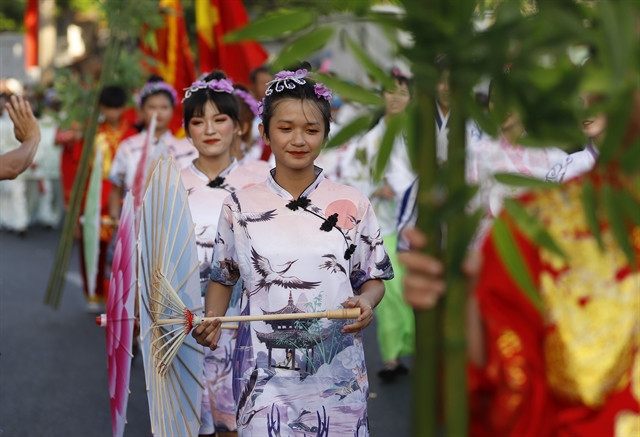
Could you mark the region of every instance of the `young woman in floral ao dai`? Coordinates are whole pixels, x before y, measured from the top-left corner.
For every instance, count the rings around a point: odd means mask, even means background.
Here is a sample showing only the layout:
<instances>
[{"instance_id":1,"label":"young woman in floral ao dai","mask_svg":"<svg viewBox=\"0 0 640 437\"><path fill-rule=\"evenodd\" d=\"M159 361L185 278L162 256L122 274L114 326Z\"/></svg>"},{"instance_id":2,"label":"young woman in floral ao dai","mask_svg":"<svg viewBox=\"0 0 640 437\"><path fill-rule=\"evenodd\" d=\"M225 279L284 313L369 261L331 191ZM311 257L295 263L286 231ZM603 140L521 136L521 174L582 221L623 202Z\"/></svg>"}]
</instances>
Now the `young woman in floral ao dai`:
<instances>
[{"instance_id":1,"label":"young woman in floral ao dai","mask_svg":"<svg viewBox=\"0 0 640 437\"><path fill-rule=\"evenodd\" d=\"M188 90L184 101L184 125L188 136L198 151L198 157L181 172L182 181L187 191L190 210L195 224L196 242L201 265L200 276L204 291L208 282L218 222L224 199L232 192L263 181L267 175L267 171L259 175L239 165L237 160L231 155L231 145L240 132L239 109L231 84L220 71L207 76L204 81L195 82ZM200 435L232 436L236 428L235 413L235 403L232 391L231 355L235 347L234 331L224 330L218 350L205 349L204 378L205 390L203 394ZM227 315L238 315L239 286L227 310Z\"/></svg>"},{"instance_id":2,"label":"young woman in floral ao dai","mask_svg":"<svg viewBox=\"0 0 640 437\"><path fill-rule=\"evenodd\" d=\"M307 320L240 323L234 360L234 386L238 407L237 416L238 434L242 436L298 436L306 434L329 436L368 436L366 404L369 393L361 331L372 322L374 308L384 296L383 279L392 279L393 273L379 233L379 227L368 199L354 189L328 180L314 163L328 134L330 111L327 89L307 79L305 70L282 72L271 82L264 103L260 134L276 156L276 166L266 181L231 195L225 202L220 220L212 265L211 281L206 293L205 308L208 316L223 316L230 298L232 287L240 277L243 282L242 315L323 311L341 307L362 309L356 320ZM213 320L195 329L192 334L202 344L214 349L219 346L220 320Z\"/></svg>"}]
</instances>

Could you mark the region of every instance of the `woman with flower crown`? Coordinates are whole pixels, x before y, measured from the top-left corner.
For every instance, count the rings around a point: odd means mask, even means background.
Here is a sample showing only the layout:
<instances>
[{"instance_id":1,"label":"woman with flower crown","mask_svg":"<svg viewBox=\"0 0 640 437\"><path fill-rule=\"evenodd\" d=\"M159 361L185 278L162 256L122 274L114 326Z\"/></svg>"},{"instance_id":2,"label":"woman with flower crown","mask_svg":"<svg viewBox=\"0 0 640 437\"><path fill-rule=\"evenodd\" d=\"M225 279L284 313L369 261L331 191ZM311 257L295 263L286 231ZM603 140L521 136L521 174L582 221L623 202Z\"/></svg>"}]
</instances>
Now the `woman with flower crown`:
<instances>
[{"instance_id":1,"label":"woman with flower crown","mask_svg":"<svg viewBox=\"0 0 640 437\"><path fill-rule=\"evenodd\" d=\"M198 157L181 172L182 181L189 195L188 201L195 228L197 248L201 264L200 276L204 294L211 270L211 261L218 222L224 199L231 193L264 180L268 173L258 175L241 166L231 152L232 145L241 132L238 103L231 83L222 72L212 72L200 81L195 82L187 89L183 100L184 126L188 137L198 151ZM202 401L200 435L214 435L219 436L235 435L236 426L235 415L235 403L232 391L232 353L235 347L234 332L225 329L219 342L219 348L214 351L206 347L204 369L204 391ZM227 310L227 315L239 315L238 307L240 287L236 287Z\"/></svg>"},{"instance_id":2,"label":"woman with flower crown","mask_svg":"<svg viewBox=\"0 0 640 437\"><path fill-rule=\"evenodd\" d=\"M282 71L270 82L262 106L261 136L274 153L276 164L266 181L246 189L232 193L225 201L219 221L209 285L205 297L205 310L208 316L222 316L227 310L234 285L242 278L241 314L248 315L315 312L344 307L361 309L360 317L352 320L300 319L292 321L246 322L239 325L234 360L234 392L237 402L237 426L239 436L281 435L364 436L369 435L367 411L368 385L361 330L372 322L374 308L384 296L383 280L393 278L393 272L379 234L379 227L368 199L354 189L328 180L314 163L329 132L331 91L310 79L305 69L295 71ZM213 349L220 348L220 321L216 319L194 329L193 335L199 343Z\"/></svg>"},{"instance_id":3,"label":"woman with flower crown","mask_svg":"<svg viewBox=\"0 0 640 437\"><path fill-rule=\"evenodd\" d=\"M109 179L113 184L109 200L109 212L112 218L117 221L120 215L121 203L125 193L133 187L134 179L148 135L148 128L155 113L156 122L150 154L150 159L146 162L155 162L160 156L173 156L179 167L183 167L192 161L197 155L197 151L188 141L174 137L169 129L169 123L172 117L173 109L177 102L177 94L174 88L156 76L152 76L141 90L138 97L140 109L145 127L142 132L126 139L121 143L114 157L109 174Z\"/></svg>"}]
</instances>

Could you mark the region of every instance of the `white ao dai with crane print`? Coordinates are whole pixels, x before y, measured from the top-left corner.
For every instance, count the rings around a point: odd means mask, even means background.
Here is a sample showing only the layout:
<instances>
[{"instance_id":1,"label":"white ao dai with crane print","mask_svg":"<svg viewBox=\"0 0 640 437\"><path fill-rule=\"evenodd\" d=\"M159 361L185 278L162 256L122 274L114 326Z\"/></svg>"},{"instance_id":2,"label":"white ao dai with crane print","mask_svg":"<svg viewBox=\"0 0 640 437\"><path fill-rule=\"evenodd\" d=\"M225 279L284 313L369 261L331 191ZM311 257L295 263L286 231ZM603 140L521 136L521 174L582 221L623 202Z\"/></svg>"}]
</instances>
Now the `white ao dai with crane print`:
<instances>
[{"instance_id":1,"label":"white ao dai with crane print","mask_svg":"<svg viewBox=\"0 0 640 437\"><path fill-rule=\"evenodd\" d=\"M356 294L363 283L370 279L391 279L393 273L380 237L379 227L369 201L355 189L325 179L320 169L316 167L317 178L296 200L270 176L265 182L235 193L226 199L219 224L212 265L211 280L232 286L240 276L243 282L242 315L322 311L339 308L346 299ZM238 404L238 432L240 436L368 436L366 405L369 392L361 333L354 335L341 333L342 326L354 322L349 320L302 319L291 321L252 322L240 324L234 361L234 391Z\"/></svg>"}]
</instances>

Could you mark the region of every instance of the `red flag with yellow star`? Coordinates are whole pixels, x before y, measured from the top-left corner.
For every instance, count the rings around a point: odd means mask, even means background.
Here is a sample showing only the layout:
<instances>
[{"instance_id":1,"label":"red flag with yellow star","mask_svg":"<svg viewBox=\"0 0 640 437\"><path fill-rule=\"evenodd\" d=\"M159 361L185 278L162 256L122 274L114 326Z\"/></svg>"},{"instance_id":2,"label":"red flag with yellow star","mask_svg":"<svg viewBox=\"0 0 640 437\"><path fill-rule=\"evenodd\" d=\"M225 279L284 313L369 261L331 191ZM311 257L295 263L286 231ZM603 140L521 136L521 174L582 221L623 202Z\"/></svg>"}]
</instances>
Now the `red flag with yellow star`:
<instances>
[{"instance_id":1,"label":"red flag with yellow star","mask_svg":"<svg viewBox=\"0 0 640 437\"><path fill-rule=\"evenodd\" d=\"M204 73L217 69L221 69L232 79L236 82L249 84L249 75L252 70L264 64L268 57L267 53L259 43L252 41L230 44L223 42L223 35L246 26L250 21L242 0L196 0L195 5L200 71Z\"/></svg>"}]
</instances>

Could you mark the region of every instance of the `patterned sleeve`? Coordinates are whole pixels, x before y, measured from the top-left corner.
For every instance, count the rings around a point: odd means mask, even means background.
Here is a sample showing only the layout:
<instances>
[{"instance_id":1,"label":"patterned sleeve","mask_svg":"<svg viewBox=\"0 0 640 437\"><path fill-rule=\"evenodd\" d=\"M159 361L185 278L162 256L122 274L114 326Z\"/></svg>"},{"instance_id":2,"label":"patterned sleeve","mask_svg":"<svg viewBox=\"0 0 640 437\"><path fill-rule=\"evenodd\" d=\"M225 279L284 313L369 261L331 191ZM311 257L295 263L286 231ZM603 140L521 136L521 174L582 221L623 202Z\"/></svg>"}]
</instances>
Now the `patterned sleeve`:
<instances>
[{"instance_id":1,"label":"patterned sleeve","mask_svg":"<svg viewBox=\"0 0 640 437\"><path fill-rule=\"evenodd\" d=\"M232 203L228 197L223 205L218 224L217 235L214 244L214 251L211 264L211 269L210 280L229 286L235 285L240 276L235 247L235 237L233 231L233 218Z\"/></svg>"},{"instance_id":2,"label":"patterned sleeve","mask_svg":"<svg viewBox=\"0 0 640 437\"><path fill-rule=\"evenodd\" d=\"M350 277L352 288L358 291L364 282L373 279L379 279L386 280L391 279L395 276L393 270L390 260L383 243L378 222L376 218L371 204L367 201L367 206L362 217L360 222L356 228L356 233L353 242L356 246L350 261L351 270Z\"/></svg>"},{"instance_id":3,"label":"patterned sleeve","mask_svg":"<svg viewBox=\"0 0 640 437\"><path fill-rule=\"evenodd\" d=\"M114 185L122 188L126 188L126 179L127 162L127 157L125 152L126 148L124 148L122 142L116 151L116 152L110 167L108 178Z\"/></svg>"}]
</instances>

